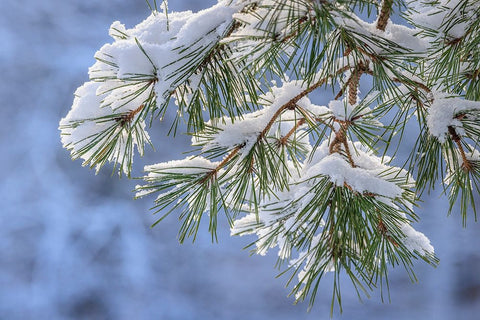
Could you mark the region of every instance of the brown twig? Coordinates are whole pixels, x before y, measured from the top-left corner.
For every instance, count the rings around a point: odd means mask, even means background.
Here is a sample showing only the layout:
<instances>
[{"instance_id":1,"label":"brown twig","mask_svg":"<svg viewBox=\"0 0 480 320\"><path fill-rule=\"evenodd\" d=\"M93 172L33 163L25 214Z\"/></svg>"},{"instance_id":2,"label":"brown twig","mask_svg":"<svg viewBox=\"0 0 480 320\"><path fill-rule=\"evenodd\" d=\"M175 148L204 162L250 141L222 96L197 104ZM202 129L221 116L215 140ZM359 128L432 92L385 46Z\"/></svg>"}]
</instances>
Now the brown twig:
<instances>
[{"instance_id":1,"label":"brown twig","mask_svg":"<svg viewBox=\"0 0 480 320\"><path fill-rule=\"evenodd\" d=\"M376 28L384 32L391 14L393 2L393 0L383 0L381 6L381 8L377 22Z\"/></svg>"},{"instance_id":2,"label":"brown twig","mask_svg":"<svg viewBox=\"0 0 480 320\"><path fill-rule=\"evenodd\" d=\"M223 161L219 164L215 170L218 171L218 169L217 168L221 168L227 164L245 145L246 144L240 144L242 145L238 145L222 160Z\"/></svg>"},{"instance_id":3,"label":"brown twig","mask_svg":"<svg viewBox=\"0 0 480 320\"><path fill-rule=\"evenodd\" d=\"M465 76L468 79L474 80L480 76L480 69L478 69L474 70L474 71L470 73L466 73Z\"/></svg>"},{"instance_id":4,"label":"brown twig","mask_svg":"<svg viewBox=\"0 0 480 320\"><path fill-rule=\"evenodd\" d=\"M414 80L409 79L408 81L403 80L396 77L393 77L389 80L400 83L408 85L408 84L412 84L420 88L428 93L432 92L431 91L431 89L429 87L422 83ZM369 74L369 75L374 76L374 74L372 70L368 68L364 68L363 70L362 68L362 72Z\"/></svg>"},{"instance_id":5,"label":"brown twig","mask_svg":"<svg viewBox=\"0 0 480 320\"><path fill-rule=\"evenodd\" d=\"M342 142L344 146L345 152L350 163L351 167L356 167L356 164L355 164L352 156L350 150L348 143L348 141L345 135L345 139Z\"/></svg>"},{"instance_id":6,"label":"brown twig","mask_svg":"<svg viewBox=\"0 0 480 320\"><path fill-rule=\"evenodd\" d=\"M334 75L330 75L323 78L318 81L291 99L279 108L274 114L263 130L258 135L256 143L258 143L265 138L267 134L275 122L278 117L286 110L294 110L298 107L297 105L298 101L316 89L320 87L327 82L328 79L332 77L342 73L346 71L351 67L346 66L339 69ZM212 174L216 173L230 161L241 149L245 147L245 143L237 145L224 159L216 168L212 170Z\"/></svg>"},{"instance_id":7,"label":"brown twig","mask_svg":"<svg viewBox=\"0 0 480 320\"><path fill-rule=\"evenodd\" d=\"M350 80L348 86L348 98L349 104L353 106L357 103L357 94L360 80L362 72L362 65L364 65L360 62L353 72L349 80Z\"/></svg>"},{"instance_id":8,"label":"brown twig","mask_svg":"<svg viewBox=\"0 0 480 320\"><path fill-rule=\"evenodd\" d=\"M117 123L119 123L121 127L123 127L131 123L131 122L135 116L136 115L144 108L144 103L137 108L126 113L114 119Z\"/></svg>"},{"instance_id":9,"label":"brown twig","mask_svg":"<svg viewBox=\"0 0 480 320\"><path fill-rule=\"evenodd\" d=\"M257 142L261 141L266 135L273 125L278 117L287 109L291 110L295 110L297 108L297 104L299 100L306 96L310 93L324 84L331 76L331 75L321 79L290 100L279 108L272 117L267 125L257 138ZM345 66L337 71L336 74L337 75L344 72L350 68L349 66Z\"/></svg>"},{"instance_id":10,"label":"brown twig","mask_svg":"<svg viewBox=\"0 0 480 320\"><path fill-rule=\"evenodd\" d=\"M472 170L472 165L468 159L466 155L465 151L461 142L461 138L458 134L453 126L448 126L448 131L452 139L456 144L462 158L462 167L464 171L468 172Z\"/></svg>"},{"instance_id":11,"label":"brown twig","mask_svg":"<svg viewBox=\"0 0 480 320\"><path fill-rule=\"evenodd\" d=\"M220 164L206 174L200 181L201 185L202 184L206 181L211 179L216 176L220 169L224 167L231 159L237 155L239 151L243 148L245 144L240 144L235 147L220 163Z\"/></svg>"},{"instance_id":12,"label":"brown twig","mask_svg":"<svg viewBox=\"0 0 480 320\"><path fill-rule=\"evenodd\" d=\"M446 41L446 45L451 46L453 46L459 44L463 39L463 37L457 37L459 38L454 38L448 41Z\"/></svg>"},{"instance_id":13,"label":"brown twig","mask_svg":"<svg viewBox=\"0 0 480 320\"><path fill-rule=\"evenodd\" d=\"M329 147L329 153L331 154L335 153L339 153L341 149L340 146L342 142L343 139L341 131L340 130L336 132L334 138L330 144Z\"/></svg>"},{"instance_id":14,"label":"brown twig","mask_svg":"<svg viewBox=\"0 0 480 320\"><path fill-rule=\"evenodd\" d=\"M351 86L353 81L357 81L357 88L358 90L358 83L360 78L363 73L368 73L369 70L367 66L368 64L368 60L366 64L362 62L359 62L352 72L351 76L349 78L338 93L337 94L334 99L337 100L343 95L347 88L351 88L349 87ZM349 95L352 90L348 89L350 90ZM357 91L357 90L355 90L355 95Z\"/></svg>"},{"instance_id":15,"label":"brown twig","mask_svg":"<svg viewBox=\"0 0 480 320\"><path fill-rule=\"evenodd\" d=\"M379 219L377 227L377 229L383 237L384 237L396 247L400 246L399 245L393 238L389 233L387 226L384 224L382 219L380 215L379 214Z\"/></svg>"},{"instance_id":16,"label":"brown twig","mask_svg":"<svg viewBox=\"0 0 480 320\"><path fill-rule=\"evenodd\" d=\"M341 125L341 126L339 130L335 132L335 136L331 143L330 142L329 150L330 154L336 153L340 153L341 149L342 144L343 145L345 153L349 162L352 167L356 167L352 156L350 150L348 143L348 140L346 135L349 124L349 123L350 122L337 120Z\"/></svg>"},{"instance_id":17,"label":"brown twig","mask_svg":"<svg viewBox=\"0 0 480 320\"><path fill-rule=\"evenodd\" d=\"M301 126L306 122L306 119L304 118L300 118L302 119L298 120L294 127L289 131L286 135L279 139L279 144L282 145L286 145L287 142L291 135L293 135L298 129Z\"/></svg>"}]
</instances>

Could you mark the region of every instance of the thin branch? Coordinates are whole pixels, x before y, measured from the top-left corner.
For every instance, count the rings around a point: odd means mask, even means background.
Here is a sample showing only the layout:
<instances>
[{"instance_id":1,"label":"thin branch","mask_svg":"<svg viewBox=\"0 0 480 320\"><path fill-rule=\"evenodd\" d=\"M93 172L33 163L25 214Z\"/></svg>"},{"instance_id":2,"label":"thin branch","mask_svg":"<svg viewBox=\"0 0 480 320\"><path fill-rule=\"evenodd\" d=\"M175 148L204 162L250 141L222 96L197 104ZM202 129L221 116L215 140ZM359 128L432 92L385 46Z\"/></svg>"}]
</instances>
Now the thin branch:
<instances>
[{"instance_id":1,"label":"thin branch","mask_svg":"<svg viewBox=\"0 0 480 320\"><path fill-rule=\"evenodd\" d=\"M383 0L381 6L381 8L377 22L376 28L379 30L384 31L388 23L392 10L393 0Z\"/></svg>"},{"instance_id":2,"label":"thin branch","mask_svg":"<svg viewBox=\"0 0 480 320\"><path fill-rule=\"evenodd\" d=\"M393 238L390 234L390 233L387 227L383 222L383 220L380 214L379 215L379 219L378 223L377 228L381 235L385 238L396 247L400 246L399 245Z\"/></svg>"},{"instance_id":3,"label":"thin branch","mask_svg":"<svg viewBox=\"0 0 480 320\"><path fill-rule=\"evenodd\" d=\"M123 127L131 123L131 122L138 113L144 108L144 103L137 108L128 112L121 116L114 119L115 121L119 123L121 127Z\"/></svg>"},{"instance_id":4,"label":"thin branch","mask_svg":"<svg viewBox=\"0 0 480 320\"><path fill-rule=\"evenodd\" d=\"M389 80L407 85L412 84L420 88L428 93L432 92L431 91L431 89L426 85L420 82L413 80L409 79L408 81L403 80L396 77L393 77ZM372 70L368 68L366 68L362 70L364 73L370 74L368 75L374 76L374 74Z\"/></svg>"},{"instance_id":5,"label":"thin branch","mask_svg":"<svg viewBox=\"0 0 480 320\"><path fill-rule=\"evenodd\" d=\"M297 105L296 108L296 110L300 112L306 118L302 118L304 119L304 121L314 122L318 122L328 127L333 131L334 131L334 126L330 123L327 122L323 119L319 117L311 117L308 113L307 111L306 111L301 107Z\"/></svg>"},{"instance_id":6,"label":"thin branch","mask_svg":"<svg viewBox=\"0 0 480 320\"><path fill-rule=\"evenodd\" d=\"M448 126L448 131L452 139L456 144L462 158L462 166L464 170L464 171L468 172L472 170L473 169L471 164L467 157L464 149L462 144L461 143L461 138L456 131L453 126Z\"/></svg>"},{"instance_id":7,"label":"thin branch","mask_svg":"<svg viewBox=\"0 0 480 320\"><path fill-rule=\"evenodd\" d=\"M344 146L347 157L352 168L356 167L356 165L352 157L346 136L345 135L345 139L342 142Z\"/></svg>"},{"instance_id":8,"label":"thin branch","mask_svg":"<svg viewBox=\"0 0 480 320\"><path fill-rule=\"evenodd\" d=\"M311 86L303 91L283 105L276 111L267 125L257 138L257 142L261 141L272 127L278 117L287 109L292 110L296 110L298 101L309 94L316 89L323 85L332 75L327 76L321 79ZM335 75L336 76L339 74L344 72L350 68L349 66L345 66L337 71Z\"/></svg>"},{"instance_id":9,"label":"thin branch","mask_svg":"<svg viewBox=\"0 0 480 320\"><path fill-rule=\"evenodd\" d=\"M348 82L348 98L349 104L353 106L357 103L357 95L359 84L360 79L363 72L364 67L362 62L359 62L359 63L355 68Z\"/></svg>"},{"instance_id":10,"label":"thin branch","mask_svg":"<svg viewBox=\"0 0 480 320\"><path fill-rule=\"evenodd\" d=\"M329 78L333 77L345 72L351 67L346 66L341 68L333 75L329 75L319 80L315 83L291 99L283 105L277 110L263 130L260 133L257 138L256 143L258 143L263 140L275 122L278 117L287 109L296 110L298 101L326 83ZM212 171L217 172L231 160L241 149L245 147L245 144L241 144L231 151L229 155Z\"/></svg>"},{"instance_id":11,"label":"thin branch","mask_svg":"<svg viewBox=\"0 0 480 320\"><path fill-rule=\"evenodd\" d=\"M301 118L295 125L286 135L279 139L279 144L281 145L285 145L290 137L292 135L297 131L299 127L303 125L306 121L306 119L305 118Z\"/></svg>"},{"instance_id":12,"label":"thin branch","mask_svg":"<svg viewBox=\"0 0 480 320\"><path fill-rule=\"evenodd\" d=\"M336 153L340 153L341 149L342 144L343 145L345 153L345 154L352 168L356 167L356 165L353 160L352 154L351 154L346 133L350 122L337 120L341 125L340 129L339 130L335 132L335 136L331 143L330 142L329 150L330 154Z\"/></svg>"},{"instance_id":13,"label":"thin branch","mask_svg":"<svg viewBox=\"0 0 480 320\"><path fill-rule=\"evenodd\" d=\"M343 85L341 89L337 94L334 99L337 100L344 94L347 88L349 88L349 95L351 91L355 91L355 95L357 91L357 90L351 90L350 91L350 86L354 86L352 82L358 81L356 85L358 90L358 87L358 83L362 74L362 73L366 73L370 74L374 72L368 73L369 70L367 66L368 62L367 60L367 64L360 62L356 65L351 75L344 85Z\"/></svg>"},{"instance_id":14,"label":"thin branch","mask_svg":"<svg viewBox=\"0 0 480 320\"><path fill-rule=\"evenodd\" d=\"M206 173L206 174L198 183L202 184L209 180L214 178L220 170L222 168L233 158L237 155L239 151L243 148L245 144L240 144L235 147L221 162L221 163L212 170Z\"/></svg>"},{"instance_id":15,"label":"thin branch","mask_svg":"<svg viewBox=\"0 0 480 320\"><path fill-rule=\"evenodd\" d=\"M245 146L245 144L240 144L242 145L237 145L222 161L215 169L215 171L217 171L224 166Z\"/></svg>"}]
</instances>

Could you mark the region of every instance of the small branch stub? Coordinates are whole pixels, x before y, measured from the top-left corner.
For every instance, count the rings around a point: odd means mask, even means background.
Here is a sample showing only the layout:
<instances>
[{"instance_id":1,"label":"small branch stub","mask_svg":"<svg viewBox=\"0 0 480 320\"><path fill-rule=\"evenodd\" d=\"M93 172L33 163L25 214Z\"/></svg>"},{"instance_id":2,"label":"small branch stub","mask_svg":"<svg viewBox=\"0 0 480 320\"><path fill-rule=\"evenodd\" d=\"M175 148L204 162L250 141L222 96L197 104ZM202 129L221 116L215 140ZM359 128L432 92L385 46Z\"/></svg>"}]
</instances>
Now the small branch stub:
<instances>
[{"instance_id":1,"label":"small branch stub","mask_svg":"<svg viewBox=\"0 0 480 320\"><path fill-rule=\"evenodd\" d=\"M456 144L462 158L462 169L466 172L468 172L472 170L472 165L468 158L467 157L463 146L461 142L461 138L458 134L453 126L448 126L448 131L452 139Z\"/></svg>"},{"instance_id":2,"label":"small branch stub","mask_svg":"<svg viewBox=\"0 0 480 320\"><path fill-rule=\"evenodd\" d=\"M119 125L122 127L129 125L134 118L144 107L144 105L142 104L136 109L130 111L119 117L115 118L115 122L116 121L121 124Z\"/></svg>"}]
</instances>

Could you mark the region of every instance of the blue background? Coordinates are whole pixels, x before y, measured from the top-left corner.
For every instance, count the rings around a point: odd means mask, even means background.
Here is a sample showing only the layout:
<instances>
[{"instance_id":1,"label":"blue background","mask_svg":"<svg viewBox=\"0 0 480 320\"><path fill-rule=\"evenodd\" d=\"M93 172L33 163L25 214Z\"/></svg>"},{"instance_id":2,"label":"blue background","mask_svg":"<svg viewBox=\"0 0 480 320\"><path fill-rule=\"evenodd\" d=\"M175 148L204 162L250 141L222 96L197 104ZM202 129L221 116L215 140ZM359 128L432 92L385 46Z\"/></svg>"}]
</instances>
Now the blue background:
<instances>
[{"instance_id":1,"label":"blue background","mask_svg":"<svg viewBox=\"0 0 480 320\"><path fill-rule=\"evenodd\" d=\"M130 27L142 21L150 12L143 0L76 1L51 0L39 1L1 0L0 5L0 170L0 319L328 319L331 293L331 281L326 277L312 312L307 313L307 303L294 306L285 286L286 276L275 280L275 254L266 257L250 256L248 250L242 250L253 238L231 238L226 224L220 225L219 244L213 244L205 227L196 242L179 245L177 239L178 221L174 215L153 229L149 227L155 220L148 209L154 199L132 200L132 190L139 181L113 178L107 168L98 174L70 160L68 152L61 147L57 122L69 111L75 89L87 79L87 68L94 63L93 55L100 46L109 41L108 28L113 21L118 20ZM335 319L474 319L480 312L480 225L471 218L467 229L463 229L458 212L446 218L447 202L437 192L425 198L418 212L422 222L415 226L430 238L441 261L437 270L421 262L416 265L419 282L413 285L400 267L390 274L391 303L382 303L378 293L360 303L346 280L343 292L344 315L334 314ZM164 136L169 124L157 124L151 131L157 152L149 151L144 159L135 161L138 177L144 164L182 158L181 152L188 150L188 139L182 135L175 139ZM169 2L172 10L201 9L215 2L178 0Z\"/></svg>"}]
</instances>

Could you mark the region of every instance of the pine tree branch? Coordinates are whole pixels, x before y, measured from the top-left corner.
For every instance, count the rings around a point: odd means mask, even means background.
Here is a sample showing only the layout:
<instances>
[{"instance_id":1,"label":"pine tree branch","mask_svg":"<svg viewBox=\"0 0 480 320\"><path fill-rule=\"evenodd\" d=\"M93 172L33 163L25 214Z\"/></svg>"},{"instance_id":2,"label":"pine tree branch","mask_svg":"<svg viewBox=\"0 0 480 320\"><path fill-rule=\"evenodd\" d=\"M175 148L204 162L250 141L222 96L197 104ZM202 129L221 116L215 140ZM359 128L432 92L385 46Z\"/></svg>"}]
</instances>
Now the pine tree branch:
<instances>
[{"instance_id":1,"label":"pine tree branch","mask_svg":"<svg viewBox=\"0 0 480 320\"><path fill-rule=\"evenodd\" d=\"M469 202L475 211L474 199L479 190L478 155L478 116L459 101L463 111L449 109L450 98L479 101L476 81L480 74L476 49L478 24L466 21L478 17L479 12L469 16L469 1L463 1L461 9L443 8L435 1L424 1L419 5L447 14L437 30L430 30L410 21L413 26L388 24L398 1L393 0L371 1L279 0L275 1L225 1L199 14L171 14L171 26L185 24L177 34L173 28L159 38L176 44L171 55L160 56L166 51L151 50L152 60L136 39L139 48L154 67L121 79L116 76L137 67L133 59L121 59L123 47L104 50L91 80L95 82L112 82L102 86L101 95L119 90L104 100L96 90L91 90L96 105L112 107L114 114L102 115L109 109L90 110L101 117L69 123L62 135L73 135L77 126L84 125L85 132L95 131L75 147L69 139L62 140L67 148L72 148L72 155L86 159L85 163L101 165L107 161L114 161L130 171L135 145L141 154L148 139L144 119L152 113L165 113L172 94L178 106L175 128L181 116L188 116L187 130L195 135L191 145L201 148L197 157L146 167L145 186L138 186L138 196L160 192L155 202L156 210L181 209L180 241L197 233L202 215L208 212L212 237L217 228L217 213L224 210L232 226L237 213L250 211L247 216L235 221L241 233L258 233L257 253L263 253L276 245L280 247L279 257L288 261L297 250L300 258L290 260L300 281L293 291L299 301L310 296L313 303L321 279L328 272L334 272L333 296L340 303L340 273L349 275L357 292L388 284L387 266L403 265L413 278L413 259L421 258L434 265L434 250L422 234L409 229L416 216L411 209L417 200L416 193L432 185L441 176L452 207L460 197L463 217ZM407 125L417 117L420 135L412 151L409 169L393 167L385 157L394 137L411 137ZM319 88L332 87L335 101L325 107L315 106L303 98ZM271 79L284 76L299 79L263 95ZM142 28L115 30L115 38L121 41L131 34L155 30L141 24ZM373 77L370 93L364 98L359 93L360 81L365 74ZM465 21L468 29L461 38L448 31ZM363 16L377 7L378 13L372 29ZM382 147L383 157L375 155L375 147ZM389 126L380 123L394 114ZM88 96L74 106L87 104ZM419 23L430 22L425 14ZM387 27L393 31L389 36L384 34ZM409 177L414 173L417 179L415 183ZM122 89L131 83L133 90ZM215 122L227 118L233 121Z\"/></svg>"},{"instance_id":2,"label":"pine tree branch","mask_svg":"<svg viewBox=\"0 0 480 320\"><path fill-rule=\"evenodd\" d=\"M357 102L357 95L358 91L359 83L364 67L362 62L359 62L348 81L348 100L350 105L354 106Z\"/></svg>"},{"instance_id":3,"label":"pine tree branch","mask_svg":"<svg viewBox=\"0 0 480 320\"><path fill-rule=\"evenodd\" d=\"M378 216L379 221L378 222L377 229L384 238L385 238L396 247L399 247L399 245L393 238L390 234L390 233L381 216L381 213L379 213Z\"/></svg>"},{"instance_id":4,"label":"pine tree branch","mask_svg":"<svg viewBox=\"0 0 480 320\"><path fill-rule=\"evenodd\" d=\"M336 122L340 123L340 128L335 132L335 136L330 144L329 149L330 154L337 153L341 153L342 145L343 145L345 153L351 167L356 167L356 165L351 154L346 133L351 122L346 121L342 121L337 119Z\"/></svg>"},{"instance_id":5,"label":"pine tree branch","mask_svg":"<svg viewBox=\"0 0 480 320\"><path fill-rule=\"evenodd\" d=\"M410 79L408 79L408 81L394 77L390 77L389 79L394 82L395 82L407 85L412 85L412 84L427 92L428 93L430 93L432 90L426 85L420 82ZM368 68L363 68L362 71L363 72L368 74L372 76L375 76L373 70L372 70Z\"/></svg>"},{"instance_id":6,"label":"pine tree branch","mask_svg":"<svg viewBox=\"0 0 480 320\"><path fill-rule=\"evenodd\" d=\"M346 137L346 128L345 131L345 137L342 142L342 143L344 146L345 152L350 163L351 167L356 167L356 165L354 161L351 153L350 150L348 143L348 141Z\"/></svg>"},{"instance_id":7,"label":"pine tree branch","mask_svg":"<svg viewBox=\"0 0 480 320\"><path fill-rule=\"evenodd\" d=\"M459 134L458 134L453 126L448 126L448 131L452 139L456 144L462 158L462 167L465 172L470 172L473 168L472 164L471 164L466 155L465 151L461 142L461 138Z\"/></svg>"},{"instance_id":8,"label":"pine tree branch","mask_svg":"<svg viewBox=\"0 0 480 320\"><path fill-rule=\"evenodd\" d=\"M301 126L306 122L306 118L302 118L298 120L295 125L286 135L279 139L279 144L282 145L286 145L286 144L288 140L299 128Z\"/></svg>"},{"instance_id":9,"label":"pine tree branch","mask_svg":"<svg viewBox=\"0 0 480 320\"><path fill-rule=\"evenodd\" d=\"M215 174L216 173L228 163L232 158L236 156L241 149L246 145L244 144L240 144L242 145L237 145L222 161L214 170Z\"/></svg>"},{"instance_id":10,"label":"pine tree branch","mask_svg":"<svg viewBox=\"0 0 480 320\"><path fill-rule=\"evenodd\" d=\"M337 94L334 98L334 100L338 100L345 92L349 87L349 102L350 101L355 101L353 104L350 102L351 105L354 105L356 102L356 95L353 99L350 96L350 92L355 91L355 96L358 89L358 85L360 78L362 74L363 73L368 71L368 69L364 63L360 62L355 67L352 72L350 76ZM357 88L353 90L353 87ZM351 91L350 89L351 87L352 89ZM351 49L346 49L349 50Z\"/></svg>"},{"instance_id":11,"label":"pine tree branch","mask_svg":"<svg viewBox=\"0 0 480 320\"><path fill-rule=\"evenodd\" d=\"M316 89L320 87L326 83L331 77L336 76L344 72L350 68L349 66L345 66L337 71L334 75L330 75L323 78L319 80L315 83L291 99L279 108L274 114L263 130L261 131L256 140L256 144L263 140L279 116L286 110L296 110L298 101L306 96ZM245 147L245 144L240 144L235 147L219 165L213 171L217 172L229 162L239 151Z\"/></svg>"},{"instance_id":12,"label":"pine tree branch","mask_svg":"<svg viewBox=\"0 0 480 320\"><path fill-rule=\"evenodd\" d=\"M130 124L136 115L144 108L144 103L137 108L121 116L114 119L117 123L119 123L121 127L124 127Z\"/></svg>"},{"instance_id":13,"label":"pine tree branch","mask_svg":"<svg viewBox=\"0 0 480 320\"><path fill-rule=\"evenodd\" d=\"M385 31L385 29L387 25L392 11L393 1L394 0L383 0L381 6L381 8L377 22L376 27L378 30Z\"/></svg>"}]
</instances>

